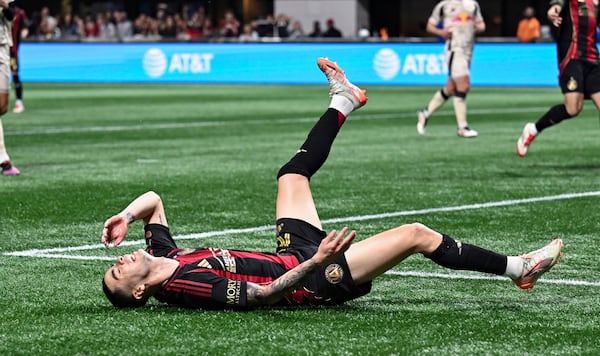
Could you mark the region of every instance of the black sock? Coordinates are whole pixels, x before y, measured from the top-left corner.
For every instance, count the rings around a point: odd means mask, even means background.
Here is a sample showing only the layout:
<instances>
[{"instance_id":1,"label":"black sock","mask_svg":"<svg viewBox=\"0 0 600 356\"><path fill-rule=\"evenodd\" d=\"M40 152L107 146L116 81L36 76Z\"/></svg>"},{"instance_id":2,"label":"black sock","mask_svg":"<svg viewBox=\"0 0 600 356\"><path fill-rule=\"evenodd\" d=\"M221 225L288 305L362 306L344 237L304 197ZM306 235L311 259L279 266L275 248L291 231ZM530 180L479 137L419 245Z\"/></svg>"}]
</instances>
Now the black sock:
<instances>
[{"instance_id":1,"label":"black sock","mask_svg":"<svg viewBox=\"0 0 600 356\"><path fill-rule=\"evenodd\" d=\"M476 271L500 275L505 274L507 263L507 257L492 251L486 250L476 246L455 241L449 235L443 235L443 240L439 247L432 253L424 256L440 265L451 269Z\"/></svg>"},{"instance_id":2,"label":"black sock","mask_svg":"<svg viewBox=\"0 0 600 356\"><path fill-rule=\"evenodd\" d=\"M313 174L322 166L327 158L334 140L341 126L344 122L346 117L335 109L329 108L320 118L309 133L306 139L294 157L280 169L277 178L288 173L294 173L303 175L310 179Z\"/></svg>"},{"instance_id":3,"label":"black sock","mask_svg":"<svg viewBox=\"0 0 600 356\"><path fill-rule=\"evenodd\" d=\"M568 113L564 104L560 104L553 107L540 118L535 124L537 129L538 133L549 127L559 123L565 119L571 118L572 116L568 114Z\"/></svg>"},{"instance_id":4,"label":"black sock","mask_svg":"<svg viewBox=\"0 0 600 356\"><path fill-rule=\"evenodd\" d=\"M13 81L15 88L16 99L18 100L22 100L22 82L21 82L18 74L13 76Z\"/></svg>"}]
</instances>

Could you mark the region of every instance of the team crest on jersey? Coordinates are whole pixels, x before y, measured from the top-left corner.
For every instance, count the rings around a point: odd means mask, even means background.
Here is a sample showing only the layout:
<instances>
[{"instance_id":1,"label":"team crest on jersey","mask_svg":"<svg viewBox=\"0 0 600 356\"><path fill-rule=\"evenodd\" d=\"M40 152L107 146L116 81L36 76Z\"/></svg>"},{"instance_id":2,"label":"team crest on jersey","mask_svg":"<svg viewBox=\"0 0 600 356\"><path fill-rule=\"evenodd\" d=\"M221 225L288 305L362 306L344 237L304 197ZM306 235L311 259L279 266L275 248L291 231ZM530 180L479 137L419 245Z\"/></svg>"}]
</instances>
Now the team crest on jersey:
<instances>
[{"instance_id":1,"label":"team crest on jersey","mask_svg":"<svg viewBox=\"0 0 600 356\"><path fill-rule=\"evenodd\" d=\"M342 267L338 264L330 264L325 270L325 277L328 282L332 284L336 284L340 283L343 278L344 271L343 271Z\"/></svg>"},{"instance_id":2,"label":"team crest on jersey","mask_svg":"<svg viewBox=\"0 0 600 356\"><path fill-rule=\"evenodd\" d=\"M567 84L567 89L571 91L573 91L577 89L578 85L577 81L572 77L571 76Z\"/></svg>"}]
</instances>

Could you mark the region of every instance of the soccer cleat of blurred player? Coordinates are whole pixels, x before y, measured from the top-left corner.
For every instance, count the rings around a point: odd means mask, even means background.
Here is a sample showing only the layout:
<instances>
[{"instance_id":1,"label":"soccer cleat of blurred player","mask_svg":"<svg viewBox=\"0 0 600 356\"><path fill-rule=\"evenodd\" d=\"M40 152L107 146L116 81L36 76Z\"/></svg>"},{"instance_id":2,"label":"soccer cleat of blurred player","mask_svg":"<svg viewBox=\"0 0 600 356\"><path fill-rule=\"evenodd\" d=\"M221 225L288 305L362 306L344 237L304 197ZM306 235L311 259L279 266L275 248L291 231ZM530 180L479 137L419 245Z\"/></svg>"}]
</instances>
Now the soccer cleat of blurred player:
<instances>
[{"instance_id":1,"label":"soccer cleat of blurred player","mask_svg":"<svg viewBox=\"0 0 600 356\"><path fill-rule=\"evenodd\" d=\"M298 150L279 170L277 176L277 194L275 211L276 246L273 252L265 252L215 248L182 249L177 246L170 232L161 196L153 192L148 192L136 198L119 213L106 220L100 241L106 246L118 246L126 238L129 223L143 219L147 249L118 257L105 273L102 282L103 292L115 307L138 307L144 305L150 297L171 305L197 309L245 309L269 305L297 306L302 305L337 305L369 293L374 279L400 263L410 255L420 254L437 264L451 269L476 271L505 276L520 282L520 288L532 286L536 279L557 262L562 244L554 245L524 256L507 256L456 240L419 223L401 225L353 243L356 233L346 227L328 232L324 231L310 188L311 179L325 163L337 135L351 113L368 103L365 92L348 81L344 72L335 62L322 58L316 62L329 81L331 99L328 108L317 121ZM343 184L341 176L354 174L350 166L346 172L340 172L339 185Z\"/></svg>"},{"instance_id":2,"label":"soccer cleat of blurred player","mask_svg":"<svg viewBox=\"0 0 600 356\"><path fill-rule=\"evenodd\" d=\"M418 111L417 118L417 132L421 135L425 135L425 126L433 114L452 96L457 126L457 136L465 138L473 138L478 136L478 132L468 126L466 98L470 88L470 67L474 43L476 34L485 31L486 26L478 2L474 0L442 0L436 4L428 20L426 31L441 38L445 41L445 61L448 66L448 78L444 87L437 91L424 109Z\"/></svg>"},{"instance_id":3,"label":"soccer cleat of blurred player","mask_svg":"<svg viewBox=\"0 0 600 356\"><path fill-rule=\"evenodd\" d=\"M517 142L517 153L520 157L524 157L533 139L546 129L560 123L564 120L576 117L582 111L585 99L591 99L596 107L600 109L600 67L596 33L599 9L597 1L561 0L552 0L547 15L551 24L558 29L556 37L559 75L559 83L564 99L563 103L552 107L534 123L527 123Z\"/></svg>"},{"instance_id":4,"label":"soccer cleat of blurred player","mask_svg":"<svg viewBox=\"0 0 600 356\"><path fill-rule=\"evenodd\" d=\"M7 0L0 0L0 116L4 115L8 110L10 86L10 49L12 45L12 38L10 30L11 25L14 15L14 3ZM9 176L14 176L20 173L12 164L5 145L3 125L0 118L0 166L2 170L2 175Z\"/></svg>"}]
</instances>

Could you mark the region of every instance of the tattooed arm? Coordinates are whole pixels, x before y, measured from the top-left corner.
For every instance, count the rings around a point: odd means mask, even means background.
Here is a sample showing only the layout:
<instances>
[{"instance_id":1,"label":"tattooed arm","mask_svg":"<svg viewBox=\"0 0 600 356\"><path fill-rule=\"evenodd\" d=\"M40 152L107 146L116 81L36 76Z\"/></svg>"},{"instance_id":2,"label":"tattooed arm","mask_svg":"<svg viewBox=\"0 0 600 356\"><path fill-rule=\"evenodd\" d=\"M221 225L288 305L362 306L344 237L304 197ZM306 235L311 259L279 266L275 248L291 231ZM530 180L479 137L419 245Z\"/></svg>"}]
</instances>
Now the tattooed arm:
<instances>
[{"instance_id":1,"label":"tattooed arm","mask_svg":"<svg viewBox=\"0 0 600 356\"><path fill-rule=\"evenodd\" d=\"M103 230L102 237L102 242L107 248L111 243L116 247L125 239L128 229L128 225L137 220L143 220L145 224L155 223L168 226L162 201L159 195L151 190L135 199L120 213L106 220Z\"/></svg>"},{"instance_id":2,"label":"tattooed arm","mask_svg":"<svg viewBox=\"0 0 600 356\"><path fill-rule=\"evenodd\" d=\"M264 286L249 282L247 284L247 302L249 306L258 305L272 304L277 302L303 282L314 272L319 268L332 261L348 249L356 234L355 231L351 231L346 237L345 235L349 228L345 227L338 233L334 230L327 235L321 242L315 255L294 268L288 271L268 285Z\"/></svg>"}]
</instances>

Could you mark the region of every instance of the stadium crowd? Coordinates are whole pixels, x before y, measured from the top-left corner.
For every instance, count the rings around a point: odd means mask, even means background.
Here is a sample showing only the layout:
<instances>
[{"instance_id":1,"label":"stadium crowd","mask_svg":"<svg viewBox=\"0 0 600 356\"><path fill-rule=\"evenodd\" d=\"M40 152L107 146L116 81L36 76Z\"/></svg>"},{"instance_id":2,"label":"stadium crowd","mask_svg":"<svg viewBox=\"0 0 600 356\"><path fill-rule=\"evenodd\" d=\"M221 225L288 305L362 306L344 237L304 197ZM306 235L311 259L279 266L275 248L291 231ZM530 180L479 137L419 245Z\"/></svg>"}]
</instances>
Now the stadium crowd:
<instances>
[{"instance_id":1,"label":"stadium crowd","mask_svg":"<svg viewBox=\"0 0 600 356\"><path fill-rule=\"evenodd\" d=\"M65 13L61 15L52 15L47 5L28 16L27 38L31 40L61 40L70 41L74 40L99 41L151 41L164 40L197 41L238 41L242 42L286 39L291 40L298 40L306 38L342 38L342 32L336 28L334 19L328 19L322 31L320 21L315 21L312 31L306 33L300 21L294 20L289 15L281 14L275 16L271 14L243 23L232 10L227 10L219 20L213 22L213 16L201 6L183 5L176 9L165 3L160 3L152 13L142 12L132 20L127 12L119 8L83 14ZM362 30L362 34L366 38L369 34Z\"/></svg>"}]
</instances>

